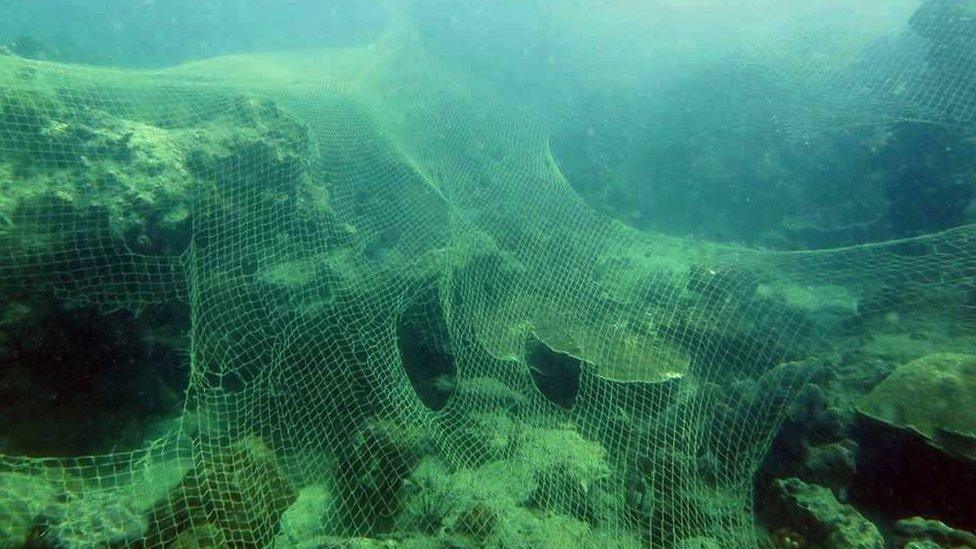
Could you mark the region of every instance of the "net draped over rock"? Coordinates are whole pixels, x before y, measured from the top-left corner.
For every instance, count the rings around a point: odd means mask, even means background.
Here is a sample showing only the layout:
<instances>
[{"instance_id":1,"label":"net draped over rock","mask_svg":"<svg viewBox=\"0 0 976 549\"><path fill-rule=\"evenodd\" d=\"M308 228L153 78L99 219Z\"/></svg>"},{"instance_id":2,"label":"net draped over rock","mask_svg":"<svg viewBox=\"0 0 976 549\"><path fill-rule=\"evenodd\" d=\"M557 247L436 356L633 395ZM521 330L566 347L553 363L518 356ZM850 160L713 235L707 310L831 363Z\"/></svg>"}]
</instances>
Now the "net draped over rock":
<instances>
[{"instance_id":1,"label":"net draped over rock","mask_svg":"<svg viewBox=\"0 0 976 549\"><path fill-rule=\"evenodd\" d=\"M61 299L135 311L176 300L190 304L190 373L181 418L168 433L144 446L103 455L62 458L0 456L0 488L24 531L42 523L57 545L84 546L287 546L302 527L320 536L404 536L427 529L422 518L443 499L473 498L468 507L448 507L430 529L447 528L486 544L518 540L507 506L539 508L565 521L554 526L528 514L520 520L557 531L569 542L667 546L707 537L724 547L753 545L752 477L791 398L809 374L817 343L851 316L913 307L952 306L962 326L971 323L974 241L971 225L899 241L804 252L769 251L636 231L590 208L567 181L549 142L574 114L569 102L546 110L506 93L503 81L450 61L395 11L390 30L366 47L220 57L156 71L115 70L0 57L0 227L0 287L54 292ZM942 57L921 67L895 46L863 81L851 82L863 55L788 69L785 77L832 90L830 101L798 97L796 110L838 109L806 118L814 124L905 117L962 125L974 123L976 96L971 58ZM917 12L900 40L973 41L974 26L936 1ZM408 362L437 365L443 375L423 377ZM305 507L319 518L306 524L298 514Z\"/></svg>"}]
</instances>

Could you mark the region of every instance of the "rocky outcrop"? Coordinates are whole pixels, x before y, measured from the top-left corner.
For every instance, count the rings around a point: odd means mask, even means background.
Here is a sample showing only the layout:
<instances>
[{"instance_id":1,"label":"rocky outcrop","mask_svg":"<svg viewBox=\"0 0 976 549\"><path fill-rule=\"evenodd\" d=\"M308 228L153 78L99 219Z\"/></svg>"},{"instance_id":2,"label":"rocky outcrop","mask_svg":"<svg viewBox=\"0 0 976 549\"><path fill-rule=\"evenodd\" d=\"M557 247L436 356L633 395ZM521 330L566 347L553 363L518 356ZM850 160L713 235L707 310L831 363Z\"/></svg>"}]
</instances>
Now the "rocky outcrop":
<instances>
[{"instance_id":1,"label":"rocky outcrop","mask_svg":"<svg viewBox=\"0 0 976 549\"><path fill-rule=\"evenodd\" d=\"M260 212L328 207L307 173L313 149L305 126L294 121L273 103L250 97L212 94L207 101L186 99L193 107L151 108L165 90L142 89L140 102L121 94L117 101L106 101L103 90L73 95L48 85L51 68L0 57L0 422L11 426L0 435L0 451L16 455L87 455L132 448L160 434L178 411L188 375L186 282L183 255L192 239L191 218L206 236L196 239L201 246L216 239L213 220L252 219ZM291 265L256 272L258 290L307 295L273 277ZM247 269L250 258L236 258L231 268ZM306 216L321 224L329 224L328 215ZM323 267L308 274L316 277L336 270ZM318 306L317 294L301 306Z\"/></svg>"},{"instance_id":2,"label":"rocky outcrop","mask_svg":"<svg viewBox=\"0 0 976 549\"><path fill-rule=\"evenodd\" d=\"M919 517L913 517L906 519L900 520L894 525L895 547L925 547L929 546L955 548L976 548L976 534L953 528L939 521L926 519Z\"/></svg>"},{"instance_id":3,"label":"rocky outcrop","mask_svg":"<svg viewBox=\"0 0 976 549\"><path fill-rule=\"evenodd\" d=\"M898 428L905 429L922 438L929 444L949 454L976 460L976 414L964 412L968 410L976 410L976 355L942 353L929 355L900 366L887 378L870 392L857 408L860 412L876 420Z\"/></svg>"},{"instance_id":4,"label":"rocky outcrop","mask_svg":"<svg viewBox=\"0 0 976 549\"><path fill-rule=\"evenodd\" d=\"M857 472L850 490L852 501L874 511L892 521L908 516L921 515L966 528L976 528L976 508L972 504L976 481L976 417L970 411L976 409L976 355L939 353L927 355L899 366L858 404L859 415L854 434L860 448L857 460Z\"/></svg>"},{"instance_id":5,"label":"rocky outcrop","mask_svg":"<svg viewBox=\"0 0 976 549\"><path fill-rule=\"evenodd\" d=\"M806 542L827 547L837 547L869 549L880 549L884 547L884 541L877 527L861 515L854 507L839 502L829 489L793 478L778 479L773 482L773 495L774 505L771 516L768 522L778 528L786 528L799 534Z\"/></svg>"},{"instance_id":6,"label":"rocky outcrop","mask_svg":"<svg viewBox=\"0 0 976 549\"><path fill-rule=\"evenodd\" d=\"M312 148L306 128L290 119L273 103L241 96L213 102L188 116L177 113L147 113L123 103L106 105L88 97L63 97L39 84L27 83L0 89L0 193L0 253L7 259L0 269L5 284L20 278L33 285L50 281L50 272L58 271L55 287L80 294L97 289L99 303L169 299L183 291L178 264L162 259L178 257L188 246L194 197L215 198L197 218L234 215L233 208L295 207ZM230 199L229 187L243 191L260 181L260 189L254 189L249 201ZM127 274L129 286L117 281Z\"/></svg>"}]
</instances>

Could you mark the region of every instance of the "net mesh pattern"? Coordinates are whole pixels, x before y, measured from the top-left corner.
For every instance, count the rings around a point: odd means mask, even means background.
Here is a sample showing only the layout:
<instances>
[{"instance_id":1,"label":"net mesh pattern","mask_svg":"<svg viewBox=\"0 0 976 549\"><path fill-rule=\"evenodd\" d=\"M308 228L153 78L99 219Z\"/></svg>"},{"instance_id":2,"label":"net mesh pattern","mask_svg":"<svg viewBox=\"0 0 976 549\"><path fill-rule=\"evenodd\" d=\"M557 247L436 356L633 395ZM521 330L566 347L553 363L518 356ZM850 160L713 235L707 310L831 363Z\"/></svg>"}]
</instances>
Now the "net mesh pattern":
<instances>
[{"instance_id":1,"label":"net mesh pattern","mask_svg":"<svg viewBox=\"0 0 976 549\"><path fill-rule=\"evenodd\" d=\"M413 518L404 523L395 495L415 472L417 447L445 464L476 491L488 484L489 443L478 421L490 413L493 434L508 429L501 451L513 464L547 455L554 465L535 478L536 508L583 518L619 545L673 546L681 539L710 536L726 547L755 545L751 479L790 401L813 367L808 359L829 331L775 296L785 286L819 294L837 292L859 303L860 313L910 307L952 307L960 326L970 326L975 245L971 226L900 241L807 252L773 252L637 232L589 208L565 179L548 141L572 110L559 106L552 117L511 99L470 70L445 63L404 22L366 48L222 57L158 71L122 71L0 57L0 152L15 172L0 175L0 287L53 292L62 299L136 311L173 300L190 304L190 374L181 419L169 433L139 448L76 458L0 456L0 472L12 497L24 497L17 482L52 496L44 510L24 501L22 521L44 520L63 546L272 546L300 489L325 482L335 494L320 527L327 536L377 536L424 530ZM870 50L839 68L812 58L783 75L783 82L803 80L816 99L797 97L794 106L831 111L814 122L878 121L897 116L961 125L973 123L976 94L972 56L958 57L956 43L974 44L972 9L931 1L915 14L880 61ZM457 374L449 397L433 406L420 397L404 361L410 349L449 364ZM561 405L539 390L537 355L572 359L579 369L578 391L570 405ZM600 470L601 493L627 496L594 502L594 487L566 482L567 464ZM581 444L594 447L592 460L578 453L561 462L558 449ZM917 44L946 48L935 60L919 64ZM516 533L495 530L489 538L502 545L517 542ZM487 530L491 521L469 511L465 520ZM533 431L557 438L540 450Z\"/></svg>"}]
</instances>

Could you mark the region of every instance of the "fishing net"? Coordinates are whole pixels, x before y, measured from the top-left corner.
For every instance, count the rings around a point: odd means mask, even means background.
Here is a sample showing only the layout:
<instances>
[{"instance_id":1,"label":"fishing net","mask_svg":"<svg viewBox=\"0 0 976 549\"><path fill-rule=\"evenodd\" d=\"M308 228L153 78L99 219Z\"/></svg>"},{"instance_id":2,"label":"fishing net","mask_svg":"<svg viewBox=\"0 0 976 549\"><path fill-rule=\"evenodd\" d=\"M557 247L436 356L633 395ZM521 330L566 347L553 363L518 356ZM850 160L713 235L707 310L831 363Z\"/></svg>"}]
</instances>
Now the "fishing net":
<instances>
[{"instance_id":1,"label":"fishing net","mask_svg":"<svg viewBox=\"0 0 976 549\"><path fill-rule=\"evenodd\" d=\"M0 284L6 293L54 295L56 299L139 313L172 301L189 305L189 378L179 419L165 433L133 448L79 457L0 456L0 497L6 536L29 531L57 546L211 547L297 546L301 530L322 541L360 536L412 542L447 531L485 545L549 544L668 547L707 539L721 547L755 545L752 478L790 401L816 364L826 337L852 318L927 308L949 310L961 330L971 328L974 241L970 225L903 240L816 251L778 252L637 231L589 207L566 178L550 143L577 111L560 90L550 105L512 91L504 72L466 66L410 22L411 10L394 10L389 29L368 46L291 53L226 56L156 71L118 70L0 57ZM976 8L965 2L930 2L887 29L890 40L851 45L852 35L841 31L834 59L807 50L784 61L770 35L734 51L742 80L763 66L784 83L762 99L783 107L783 128L912 119L966 126L976 113L973 55Z\"/></svg>"}]
</instances>

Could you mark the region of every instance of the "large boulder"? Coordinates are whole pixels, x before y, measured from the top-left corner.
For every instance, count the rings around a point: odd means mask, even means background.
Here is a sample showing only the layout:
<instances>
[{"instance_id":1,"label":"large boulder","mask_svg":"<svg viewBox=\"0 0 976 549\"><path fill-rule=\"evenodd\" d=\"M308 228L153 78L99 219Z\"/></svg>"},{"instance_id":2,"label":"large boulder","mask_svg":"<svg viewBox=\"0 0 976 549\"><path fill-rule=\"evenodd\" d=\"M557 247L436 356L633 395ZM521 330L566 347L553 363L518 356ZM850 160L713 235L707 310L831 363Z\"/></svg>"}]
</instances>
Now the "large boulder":
<instances>
[{"instance_id":1,"label":"large boulder","mask_svg":"<svg viewBox=\"0 0 976 549\"><path fill-rule=\"evenodd\" d=\"M289 206L298 201L312 147L307 128L288 117L273 103L243 96L225 98L186 116L167 112L147 113L125 104L104 104L84 98L65 98L39 84L22 84L0 88L0 171L0 251L9 259L0 273L30 275L44 279L46 270L77 268L82 260L94 267L110 261L120 262L131 254L175 257L182 253L190 240L193 188L201 189L200 197L215 198L207 207L228 209L232 201L226 189L256 187L253 209Z\"/></svg>"},{"instance_id":2,"label":"large boulder","mask_svg":"<svg viewBox=\"0 0 976 549\"><path fill-rule=\"evenodd\" d=\"M976 507L972 503L976 479L976 355L939 353L927 355L899 366L857 404L858 416L853 435L859 446L855 476L850 489L851 499L860 506L869 507L891 522L907 516L922 515L969 529L976 528Z\"/></svg>"},{"instance_id":3,"label":"large boulder","mask_svg":"<svg viewBox=\"0 0 976 549\"><path fill-rule=\"evenodd\" d=\"M931 445L950 454L976 460L976 369L976 355L942 353L925 356L901 366L871 391L857 407L861 413L883 423L910 431Z\"/></svg>"}]
</instances>

